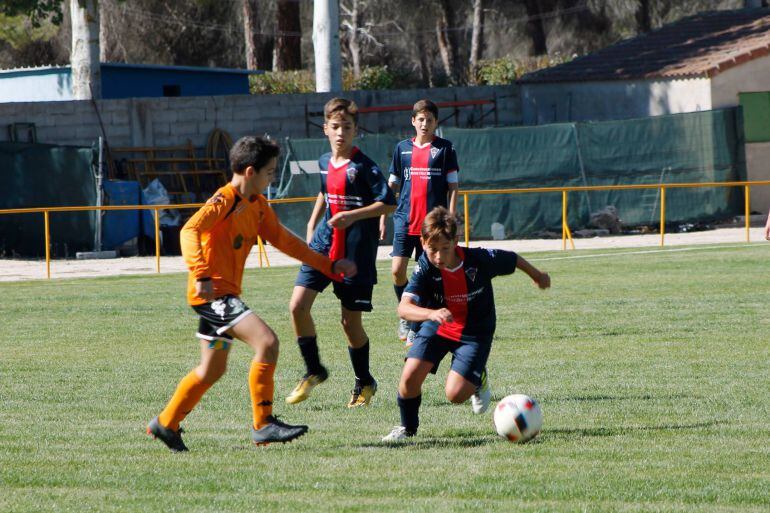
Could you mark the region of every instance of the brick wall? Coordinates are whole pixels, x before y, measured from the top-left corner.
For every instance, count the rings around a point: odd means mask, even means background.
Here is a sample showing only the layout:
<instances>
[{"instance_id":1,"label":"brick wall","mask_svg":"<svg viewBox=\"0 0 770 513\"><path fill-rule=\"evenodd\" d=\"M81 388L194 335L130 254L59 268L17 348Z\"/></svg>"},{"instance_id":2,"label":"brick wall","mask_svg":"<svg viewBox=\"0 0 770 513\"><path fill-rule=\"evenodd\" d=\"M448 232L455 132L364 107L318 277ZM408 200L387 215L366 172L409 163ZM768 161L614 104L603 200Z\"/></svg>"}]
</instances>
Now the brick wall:
<instances>
[{"instance_id":1,"label":"brick wall","mask_svg":"<svg viewBox=\"0 0 770 513\"><path fill-rule=\"evenodd\" d=\"M253 95L103 100L96 101L110 145L114 147L135 146L166 146L184 144L188 139L197 147L204 147L213 128L225 129L234 139L244 135L268 133L275 137L323 137L320 128L306 125L306 112L320 111L327 100L334 95L324 93L287 95ZM0 103L0 140L10 140L5 127L13 123L35 123L39 143L89 146L101 134L93 102L87 101ZM497 102L497 124L503 127L521 124L519 93L516 85L412 90L369 91L346 92L345 96L354 99L360 107L411 104L418 99L426 97L438 102L496 98ZM359 120L360 126L370 132L410 132L409 111L365 114ZM469 118L479 119L480 107L459 108L459 126L466 126ZM494 116L489 114L483 121L483 126L494 126ZM456 121L453 117L444 121L444 126L454 126ZM442 109L441 118L453 113L452 109ZM320 123L322 119L315 117L313 121Z\"/></svg>"}]
</instances>

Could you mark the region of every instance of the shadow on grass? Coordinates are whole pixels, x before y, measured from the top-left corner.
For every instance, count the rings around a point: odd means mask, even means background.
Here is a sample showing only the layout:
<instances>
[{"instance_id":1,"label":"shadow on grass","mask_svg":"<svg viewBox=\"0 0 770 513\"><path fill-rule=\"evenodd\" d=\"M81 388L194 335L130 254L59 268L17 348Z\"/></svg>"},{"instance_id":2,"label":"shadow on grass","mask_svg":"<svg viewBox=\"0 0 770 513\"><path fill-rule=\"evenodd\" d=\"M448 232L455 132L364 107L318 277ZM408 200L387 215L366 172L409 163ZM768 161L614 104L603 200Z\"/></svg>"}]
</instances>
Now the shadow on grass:
<instances>
[{"instance_id":1,"label":"shadow on grass","mask_svg":"<svg viewBox=\"0 0 770 513\"><path fill-rule=\"evenodd\" d=\"M567 397L544 398L543 402L568 402L572 401L581 402L617 401L636 400L670 400L693 399L701 398L696 396L683 394L655 395L649 394L644 394L640 395L628 395L624 396L602 395L594 395Z\"/></svg>"},{"instance_id":2,"label":"shadow on grass","mask_svg":"<svg viewBox=\"0 0 770 513\"><path fill-rule=\"evenodd\" d=\"M606 427L584 428L564 428L548 429L544 431L544 435L549 438L560 438L593 437L608 437L625 435L633 432L648 431L663 431L694 430L728 424L728 421L717 420L713 421L685 424L666 424L654 426L626 426Z\"/></svg>"},{"instance_id":3,"label":"shadow on grass","mask_svg":"<svg viewBox=\"0 0 770 513\"><path fill-rule=\"evenodd\" d=\"M460 435L456 437L442 437L410 439L402 442L387 444L379 442L377 443L365 443L356 445L356 447L364 449L370 449L374 448L381 449L416 449L420 450L424 449L441 448L466 448L479 447L487 445L500 443L501 439L496 436L482 436L468 437Z\"/></svg>"}]
</instances>

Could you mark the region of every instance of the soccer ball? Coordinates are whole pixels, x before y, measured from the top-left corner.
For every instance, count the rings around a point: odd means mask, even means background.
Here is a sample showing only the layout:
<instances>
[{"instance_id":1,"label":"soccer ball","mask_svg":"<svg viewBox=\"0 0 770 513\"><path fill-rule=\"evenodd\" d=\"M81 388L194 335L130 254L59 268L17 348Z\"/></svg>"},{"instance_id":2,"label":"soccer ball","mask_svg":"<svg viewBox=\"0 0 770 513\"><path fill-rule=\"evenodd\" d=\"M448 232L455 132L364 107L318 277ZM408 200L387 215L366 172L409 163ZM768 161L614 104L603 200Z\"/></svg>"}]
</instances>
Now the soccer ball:
<instances>
[{"instance_id":1,"label":"soccer ball","mask_svg":"<svg viewBox=\"0 0 770 513\"><path fill-rule=\"evenodd\" d=\"M494 422L497 433L512 442L522 443L531 440L540 432L542 425L542 414L539 404L529 396L521 394L514 394L505 397L498 403L494 411Z\"/></svg>"}]
</instances>

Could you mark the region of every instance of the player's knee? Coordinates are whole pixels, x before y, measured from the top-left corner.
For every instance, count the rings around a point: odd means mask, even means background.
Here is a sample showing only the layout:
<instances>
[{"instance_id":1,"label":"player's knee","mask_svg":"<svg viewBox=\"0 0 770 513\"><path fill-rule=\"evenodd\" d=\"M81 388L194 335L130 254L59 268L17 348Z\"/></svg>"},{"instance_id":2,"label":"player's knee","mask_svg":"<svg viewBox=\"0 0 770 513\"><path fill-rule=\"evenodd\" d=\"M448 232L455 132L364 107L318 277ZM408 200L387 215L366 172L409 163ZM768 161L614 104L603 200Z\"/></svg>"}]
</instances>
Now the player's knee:
<instances>
[{"instance_id":1,"label":"player's knee","mask_svg":"<svg viewBox=\"0 0 770 513\"><path fill-rule=\"evenodd\" d=\"M467 399L467 395L464 391L462 386L457 386L452 384L448 384L445 388L445 393L447 398L451 403L456 404L464 403Z\"/></svg>"},{"instance_id":2,"label":"player's knee","mask_svg":"<svg viewBox=\"0 0 770 513\"><path fill-rule=\"evenodd\" d=\"M403 396L411 397L419 394L421 388L422 382L417 375L409 373L410 374L403 374L400 381L399 386L399 394Z\"/></svg>"},{"instance_id":3,"label":"player's knee","mask_svg":"<svg viewBox=\"0 0 770 513\"><path fill-rule=\"evenodd\" d=\"M348 334L355 333L361 328L359 320L349 318L343 315L340 319L340 322L345 333Z\"/></svg>"},{"instance_id":4,"label":"player's knee","mask_svg":"<svg viewBox=\"0 0 770 513\"><path fill-rule=\"evenodd\" d=\"M290 312L293 318L304 317L309 316L310 309L301 301L296 300L292 299L289 306Z\"/></svg>"}]
</instances>

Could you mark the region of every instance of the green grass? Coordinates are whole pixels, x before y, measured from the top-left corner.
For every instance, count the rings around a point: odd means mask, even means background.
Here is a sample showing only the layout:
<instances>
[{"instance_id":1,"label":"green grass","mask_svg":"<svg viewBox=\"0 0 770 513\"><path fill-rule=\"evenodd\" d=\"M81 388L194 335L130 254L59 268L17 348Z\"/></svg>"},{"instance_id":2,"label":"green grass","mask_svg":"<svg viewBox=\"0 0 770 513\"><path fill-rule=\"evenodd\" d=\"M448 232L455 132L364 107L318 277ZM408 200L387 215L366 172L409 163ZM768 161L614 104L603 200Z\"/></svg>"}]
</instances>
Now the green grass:
<instances>
[{"instance_id":1,"label":"green grass","mask_svg":"<svg viewBox=\"0 0 770 513\"><path fill-rule=\"evenodd\" d=\"M310 434L291 444L258 448L249 445L248 349L241 344L232 351L228 372L184 423L190 453L174 455L144 433L144 424L161 410L181 377L197 364L196 319L184 301L185 276L173 275L2 283L0 381L0 512L70 511L74 512L463 511L626 511L766 512L770 507L770 282L770 244L648 250L587 251L525 255L552 275L553 289L542 294L521 274L495 280L499 324L489 367L495 399L518 391L539 399L545 416L543 433L531 444L513 445L495 436L490 415L472 416L469 405L449 405L442 393L447 364L425 383L419 439L401 448L382 447L378 442L398 420L395 393L404 353L395 336L395 303L385 261L379 264L381 284L375 289L375 311L364 320L372 340L372 366L381 388L371 408L350 411L344 407L353 382L338 319L338 305L330 291L320 296L315 308L322 354L332 376L307 402L291 407L282 402L303 370L286 309L296 269L281 268L246 272L243 299L276 330L283 344L277 375L276 412L290 422L309 423Z\"/></svg>"}]
</instances>

